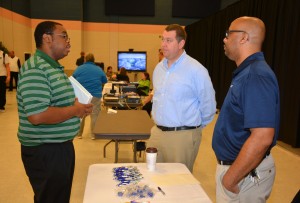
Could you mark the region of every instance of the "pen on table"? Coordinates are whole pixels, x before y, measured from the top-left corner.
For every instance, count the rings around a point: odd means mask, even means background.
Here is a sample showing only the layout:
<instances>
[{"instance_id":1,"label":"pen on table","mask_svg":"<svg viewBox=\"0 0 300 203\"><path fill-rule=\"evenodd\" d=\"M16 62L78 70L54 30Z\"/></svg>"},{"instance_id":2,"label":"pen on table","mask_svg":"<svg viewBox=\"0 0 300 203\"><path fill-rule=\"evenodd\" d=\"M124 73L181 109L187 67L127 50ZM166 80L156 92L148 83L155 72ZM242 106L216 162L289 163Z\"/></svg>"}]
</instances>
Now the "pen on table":
<instances>
[{"instance_id":1,"label":"pen on table","mask_svg":"<svg viewBox=\"0 0 300 203\"><path fill-rule=\"evenodd\" d=\"M165 194L165 193L159 186L158 189L164 196Z\"/></svg>"}]
</instances>

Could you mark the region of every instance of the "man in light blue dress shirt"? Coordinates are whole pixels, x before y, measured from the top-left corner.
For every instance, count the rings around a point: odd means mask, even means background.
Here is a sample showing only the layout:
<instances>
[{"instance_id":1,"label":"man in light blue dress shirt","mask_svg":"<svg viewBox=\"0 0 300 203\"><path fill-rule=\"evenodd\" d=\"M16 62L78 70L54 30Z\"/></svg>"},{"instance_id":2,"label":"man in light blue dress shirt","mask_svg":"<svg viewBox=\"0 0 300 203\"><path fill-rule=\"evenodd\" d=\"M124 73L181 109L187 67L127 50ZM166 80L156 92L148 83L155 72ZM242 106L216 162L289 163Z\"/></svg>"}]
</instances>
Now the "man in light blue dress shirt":
<instances>
[{"instance_id":1,"label":"man in light blue dress shirt","mask_svg":"<svg viewBox=\"0 0 300 203\"><path fill-rule=\"evenodd\" d=\"M216 111L215 92L210 77L206 68L197 61L186 54L184 47L186 39L186 33L180 25L173 24L166 27L162 36L161 49L165 57L156 67L153 74L153 85L154 89L152 113L153 118L156 125L151 130L151 136L147 145L150 147L156 147L158 150L157 162L175 162L185 164L192 173L194 163L199 149L202 133L202 128L212 121Z\"/></svg>"}]
</instances>

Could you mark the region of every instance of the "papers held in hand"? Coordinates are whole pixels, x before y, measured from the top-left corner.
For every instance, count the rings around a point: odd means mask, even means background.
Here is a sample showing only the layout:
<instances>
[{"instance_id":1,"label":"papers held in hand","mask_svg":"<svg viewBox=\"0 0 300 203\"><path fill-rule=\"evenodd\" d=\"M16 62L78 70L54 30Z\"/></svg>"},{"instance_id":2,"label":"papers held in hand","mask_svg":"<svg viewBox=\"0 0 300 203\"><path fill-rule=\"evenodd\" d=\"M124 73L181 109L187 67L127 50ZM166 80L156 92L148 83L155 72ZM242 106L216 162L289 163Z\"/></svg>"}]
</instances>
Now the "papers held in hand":
<instances>
[{"instance_id":1,"label":"papers held in hand","mask_svg":"<svg viewBox=\"0 0 300 203\"><path fill-rule=\"evenodd\" d=\"M73 76L70 76L69 79L73 87L75 94L75 95L78 99L79 102L83 104L89 104L91 101L93 97Z\"/></svg>"}]
</instances>

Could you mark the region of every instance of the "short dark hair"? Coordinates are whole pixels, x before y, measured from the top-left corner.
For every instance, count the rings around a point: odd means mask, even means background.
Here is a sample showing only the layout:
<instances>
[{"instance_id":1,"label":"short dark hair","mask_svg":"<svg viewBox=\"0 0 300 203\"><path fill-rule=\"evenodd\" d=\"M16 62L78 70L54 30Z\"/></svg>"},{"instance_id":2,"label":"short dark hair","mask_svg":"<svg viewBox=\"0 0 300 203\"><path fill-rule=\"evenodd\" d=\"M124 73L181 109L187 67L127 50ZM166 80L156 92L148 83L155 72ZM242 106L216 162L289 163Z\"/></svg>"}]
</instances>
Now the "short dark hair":
<instances>
[{"instance_id":1,"label":"short dark hair","mask_svg":"<svg viewBox=\"0 0 300 203\"><path fill-rule=\"evenodd\" d=\"M175 31L176 33L176 38L179 43L181 40L185 40L186 42L187 35L185 31L182 26L181 26L178 24L171 24L169 25L164 29L169 32L170 31Z\"/></svg>"},{"instance_id":2,"label":"short dark hair","mask_svg":"<svg viewBox=\"0 0 300 203\"><path fill-rule=\"evenodd\" d=\"M40 23L39 23L36 28L34 34L36 46L36 48L40 48L42 46L43 42L43 34L48 33L53 33L57 25L61 25L62 27L62 24L52 21L44 21Z\"/></svg>"},{"instance_id":3,"label":"short dark hair","mask_svg":"<svg viewBox=\"0 0 300 203\"><path fill-rule=\"evenodd\" d=\"M148 72L144 72L144 74L146 78L146 80L150 80L150 76Z\"/></svg>"}]
</instances>

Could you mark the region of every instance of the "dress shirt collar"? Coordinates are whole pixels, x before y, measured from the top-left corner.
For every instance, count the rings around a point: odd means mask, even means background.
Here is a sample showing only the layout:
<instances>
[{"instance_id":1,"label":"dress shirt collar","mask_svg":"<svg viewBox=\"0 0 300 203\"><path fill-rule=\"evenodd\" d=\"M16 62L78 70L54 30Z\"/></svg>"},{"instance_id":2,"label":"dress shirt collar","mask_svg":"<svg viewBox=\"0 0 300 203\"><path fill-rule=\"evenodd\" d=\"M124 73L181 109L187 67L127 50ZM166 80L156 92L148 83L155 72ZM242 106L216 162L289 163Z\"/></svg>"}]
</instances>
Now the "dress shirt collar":
<instances>
[{"instance_id":1,"label":"dress shirt collar","mask_svg":"<svg viewBox=\"0 0 300 203\"><path fill-rule=\"evenodd\" d=\"M185 58L187 54L186 55L185 49L182 54L180 56L170 67L169 69L168 66L168 59L164 58L163 60L163 64L164 68L168 69L166 70L170 69L170 71L172 67L174 67L184 59L182 58Z\"/></svg>"}]
</instances>

